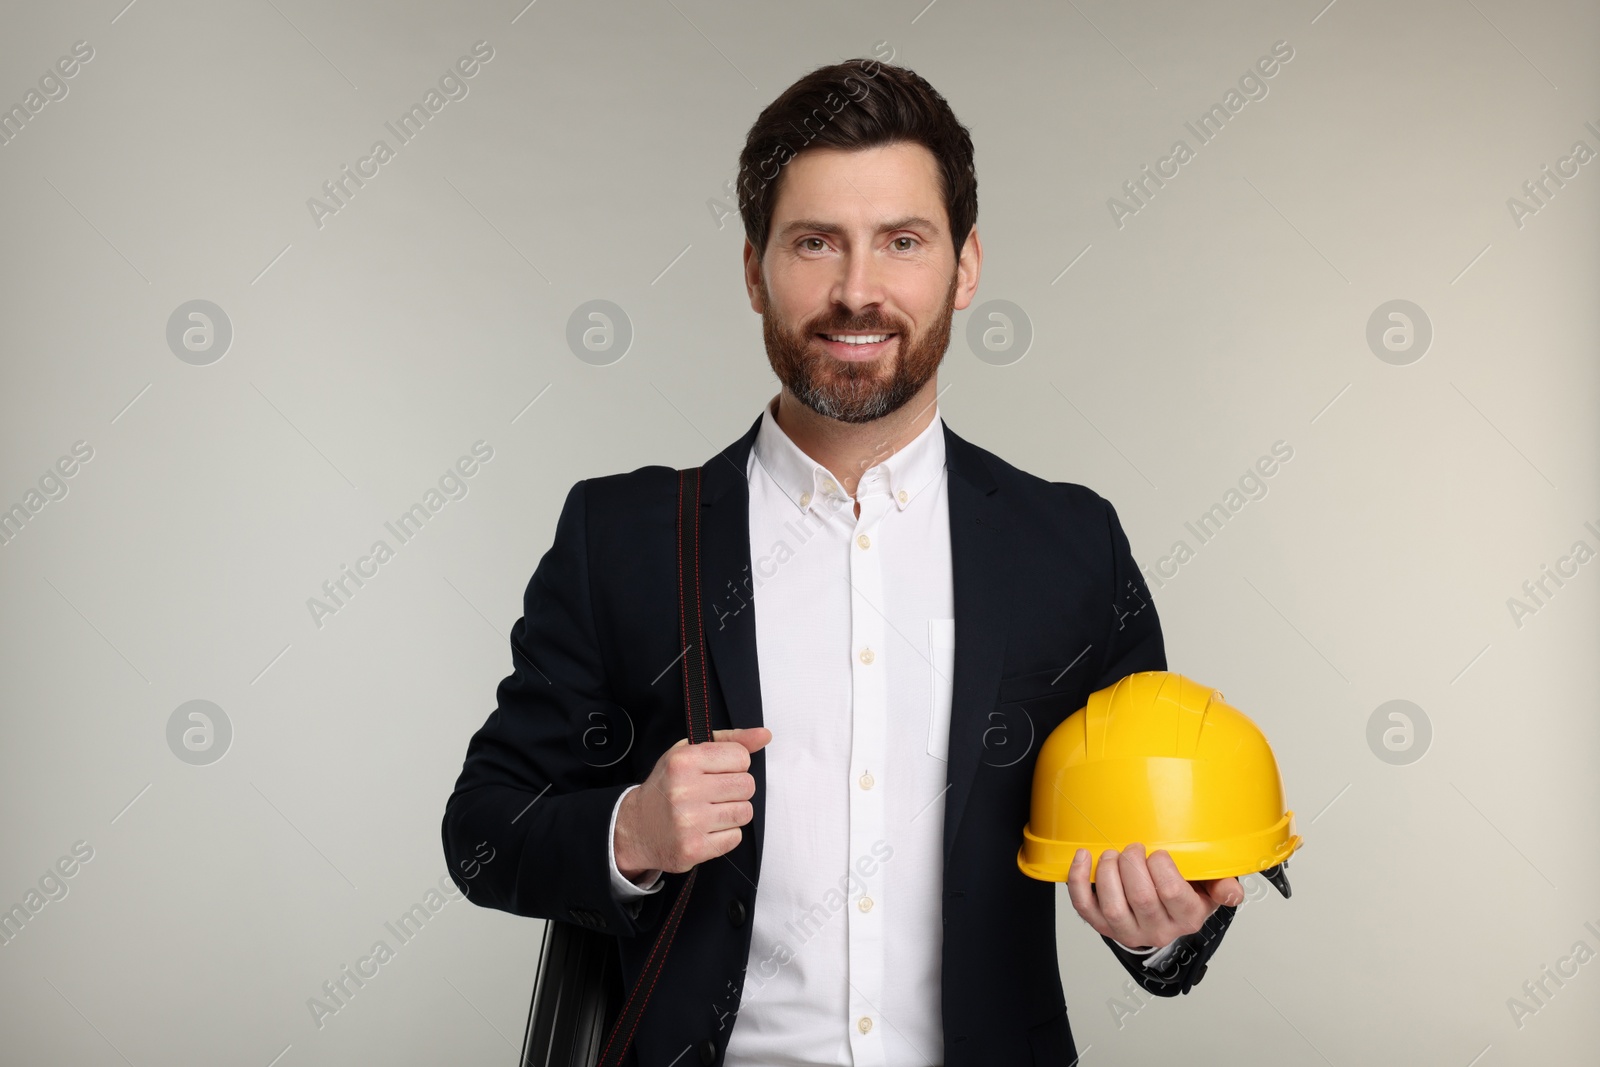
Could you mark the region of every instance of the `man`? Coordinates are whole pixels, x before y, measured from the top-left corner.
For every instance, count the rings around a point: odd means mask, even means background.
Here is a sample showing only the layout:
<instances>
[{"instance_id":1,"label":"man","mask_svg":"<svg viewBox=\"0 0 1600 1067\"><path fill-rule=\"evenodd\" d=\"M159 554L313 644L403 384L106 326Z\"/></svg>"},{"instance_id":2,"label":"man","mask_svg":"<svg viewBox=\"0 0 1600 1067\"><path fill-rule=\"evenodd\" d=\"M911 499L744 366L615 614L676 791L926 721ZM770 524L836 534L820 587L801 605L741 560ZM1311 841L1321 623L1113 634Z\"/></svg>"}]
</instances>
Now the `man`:
<instances>
[{"instance_id":1,"label":"man","mask_svg":"<svg viewBox=\"0 0 1600 1067\"><path fill-rule=\"evenodd\" d=\"M638 1065L1067 1065L1077 1060L1058 973L1054 886L1024 877L1016 863L1039 743L1091 693L1135 671L1166 669L1160 624L1111 504L1080 485L1042 481L957 436L937 417L937 376L955 311L971 304L982 262L971 139L937 91L907 69L854 60L808 74L767 107L750 131L739 168L746 285L781 389L742 438L705 463L701 523L712 742L687 745L677 616L676 473L663 466L581 481L571 489L511 636L516 670L499 685L497 709L473 739L443 822L444 851L456 883L482 906L580 923L618 936L624 982L631 988L685 872L698 865L697 883L634 1041ZM1197 982L1244 894L1236 879L1186 883L1167 854L1105 852L1094 885L1082 852L1068 875L1071 903L1146 990L1171 997Z\"/></svg>"}]
</instances>

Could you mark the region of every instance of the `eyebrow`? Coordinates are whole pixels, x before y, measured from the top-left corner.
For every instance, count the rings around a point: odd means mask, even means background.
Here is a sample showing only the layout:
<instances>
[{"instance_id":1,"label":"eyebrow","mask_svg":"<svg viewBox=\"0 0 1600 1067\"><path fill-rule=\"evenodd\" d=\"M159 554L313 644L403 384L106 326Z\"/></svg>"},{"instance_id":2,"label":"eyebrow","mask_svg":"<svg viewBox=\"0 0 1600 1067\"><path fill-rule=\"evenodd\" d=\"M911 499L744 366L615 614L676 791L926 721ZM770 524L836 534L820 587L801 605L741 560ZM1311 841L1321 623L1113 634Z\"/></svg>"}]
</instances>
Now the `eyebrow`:
<instances>
[{"instance_id":1,"label":"eyebrow","mask_svg":"<svg viewBox=\"0 0 1600 1067\"><path fill-rule=\"evenodd\" d=\"M796 220L785 226L778 236L779 241L785 241L800 232L814 232L832 235L841 235L844 228L836 224L817 220L801 219ZM941 230L933 221L921 216L906 216L901 218L890 220L880 225L877 232L881 233L904 229L920 229L935 237L940 236Z\"/></svg>"}]
</instances>

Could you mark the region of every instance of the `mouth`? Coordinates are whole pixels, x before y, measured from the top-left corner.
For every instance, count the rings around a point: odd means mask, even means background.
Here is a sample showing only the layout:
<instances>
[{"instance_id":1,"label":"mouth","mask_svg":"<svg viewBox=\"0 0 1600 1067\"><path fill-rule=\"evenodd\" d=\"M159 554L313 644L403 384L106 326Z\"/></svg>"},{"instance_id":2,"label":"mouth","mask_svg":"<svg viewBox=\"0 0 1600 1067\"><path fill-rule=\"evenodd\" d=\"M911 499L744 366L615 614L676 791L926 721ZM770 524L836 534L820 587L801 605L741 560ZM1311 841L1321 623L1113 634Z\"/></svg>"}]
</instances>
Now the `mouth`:
<instances>
[{"instance_id":1,"label":"mouth","mask_svg":"<svg viewBox=\"0 0 1600 1067\"><path fill-rule=\"evenodd\" d=\"M899 335L888 332L846 332L816 333L816 337L831 356L844 361L864 361L877 358L887 351Z\"/></svg>"}]
</instances>

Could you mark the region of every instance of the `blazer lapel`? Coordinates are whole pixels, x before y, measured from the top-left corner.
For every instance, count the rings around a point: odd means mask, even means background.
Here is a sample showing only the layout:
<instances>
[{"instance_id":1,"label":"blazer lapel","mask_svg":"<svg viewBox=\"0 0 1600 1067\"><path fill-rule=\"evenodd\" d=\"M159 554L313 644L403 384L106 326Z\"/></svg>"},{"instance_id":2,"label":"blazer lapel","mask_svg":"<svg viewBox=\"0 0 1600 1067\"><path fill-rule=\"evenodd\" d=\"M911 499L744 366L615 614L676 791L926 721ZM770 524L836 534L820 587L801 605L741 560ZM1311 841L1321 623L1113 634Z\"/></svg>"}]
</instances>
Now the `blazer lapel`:
<instances>
[{"instance_id":1,"label":"blazer lapel","mask_svg":"<svg viewBox=\"0 0 1600 1067\"><path fill-rule=\"evenodd\" d=\"M983 749L985 732L998 688L1007 638L1003 566L1008 559L996 495L998 488L977 449L944 425L955 622L955 648L944 820L944 860L948 871L952 849Z\"/></svg>"},{"instance_id":2,"label":"blazer lapel","mask_svg":"<svg viewBox=\"0 0 1600 1067\"><path fill-rule=\"evenodd\" d=\"M734 729L763 726L753 595L750 583L749 488L745 473L748 459L761 422L759 415L744 436L703 464L701 528L702 606L708 657L722 693L729 719ZM764 827L765 773L764 751L754 754L750 770L755 782L752 820L746 827L752 842L754 870L747 872L752 879L759 870Z\"/></svg>"}]
</instances>

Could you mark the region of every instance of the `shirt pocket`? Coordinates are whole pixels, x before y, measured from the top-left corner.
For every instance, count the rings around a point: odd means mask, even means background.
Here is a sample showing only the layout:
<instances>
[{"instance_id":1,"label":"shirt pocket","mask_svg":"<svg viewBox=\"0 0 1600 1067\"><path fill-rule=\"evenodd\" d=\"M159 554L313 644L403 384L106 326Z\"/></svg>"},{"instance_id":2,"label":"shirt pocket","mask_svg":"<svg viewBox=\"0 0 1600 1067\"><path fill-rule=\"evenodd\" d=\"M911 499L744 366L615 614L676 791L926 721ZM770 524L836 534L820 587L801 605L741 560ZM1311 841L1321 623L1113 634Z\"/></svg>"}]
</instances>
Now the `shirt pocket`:
<instances>
[{"instance_id":1,"label":"shirt pocket","mask_svg":"<svg viewBox=\"0 0 1600 1067\"><path fill-rule=\"evenodd\" d=\"M930 674L930 709L927 748L928 754L947 763L953 693L952 683L955 653L955 619L928 619L928 635Z\"/></svg>"}]
</instances>

